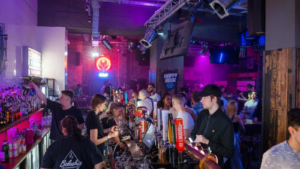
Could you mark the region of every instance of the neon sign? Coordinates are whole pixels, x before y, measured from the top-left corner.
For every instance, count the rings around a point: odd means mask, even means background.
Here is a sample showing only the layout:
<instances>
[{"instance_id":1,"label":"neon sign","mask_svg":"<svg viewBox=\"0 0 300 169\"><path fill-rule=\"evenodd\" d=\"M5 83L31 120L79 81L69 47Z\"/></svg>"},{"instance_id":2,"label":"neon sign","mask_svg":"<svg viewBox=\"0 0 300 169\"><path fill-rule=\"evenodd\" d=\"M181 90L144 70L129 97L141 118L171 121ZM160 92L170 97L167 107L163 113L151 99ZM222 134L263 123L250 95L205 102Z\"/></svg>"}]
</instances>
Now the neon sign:
<instances>
[{"instance_id":1,"label":"neon sign","mask_svg":"<svg viewBox=\"0 0 300 169\"><path fill-rule=\"evenodd\" d=\"M108 73L100 72L99 75L99 77L108 77Z\"/></svg>"},{"instance_id":2,"label":"neon sign","mask_svg":"<svg viewBox=\"0 0 300 169\"><path fill-rule=\"evenodd\" d=\"M111 62L108 58L104 57L100 57L102 58L97 59L96 64L97 69L101 71L105 71L109 70L111 66Z\"/></svg>"}]
</instances>

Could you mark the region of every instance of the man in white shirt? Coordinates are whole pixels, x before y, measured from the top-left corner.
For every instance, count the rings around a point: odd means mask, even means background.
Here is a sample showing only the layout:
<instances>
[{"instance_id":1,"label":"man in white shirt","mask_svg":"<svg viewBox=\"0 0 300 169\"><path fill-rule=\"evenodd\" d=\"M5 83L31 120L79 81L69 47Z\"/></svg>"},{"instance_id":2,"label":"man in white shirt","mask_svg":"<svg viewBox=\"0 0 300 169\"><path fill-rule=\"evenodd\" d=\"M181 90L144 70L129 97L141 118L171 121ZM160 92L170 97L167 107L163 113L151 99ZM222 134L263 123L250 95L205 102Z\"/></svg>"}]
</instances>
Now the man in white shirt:
<instances>
[{"instance_id":1,"label":"man in white shirt","mask_svg":"<svg viewBox=\"0 0 300 169\"><path fill-rule=\"evenodd\" d=\"M151 98L155 100L158 101L162 98L161 97L159 94L155 93L155 85L151 83L151 84L148 85L147 91L150 95L150 99Z\"/></svg>"},{"instance_id":2,"label":"man in white shirt","mask_svg":"<svg viewBox=\"0 0 300 169\"><path fill-rule=\"evenodd\" d=\"M288 130L290 135L289 139L279 144L274 146L266 152L264 153L262 162L261 167L261 169L299 169L300 167L300 109L293 109L288 112L287 116L288 126Z\"/></svg>"},{"instance_id":3,"label":"man in white shirt","mask_svg":"<svg viewBox=\"0 0 300 169\"><path fill-rule=\"evenodd\" d=\"M255 110L257 107L258 102L257 95L255 91L253 91L251 95L251 99L246 102L243 109L243 112L247 119L253 119L253 115Z\"/></svg>"},{"instance_id":4,"label":"man in white shirt","mask_svg":"<svg viewBox=\"0 0 300 169\"><path fill-rule=\"evenodd\" d=\"M127 101L129 102L131 99L132 95L134 92L131 88L129 84L130 83L125 83L125 91L123 92L127 93Z\"/></svg>"},{"instance_id":5,"label":"man in white shirt","mask_svg":"<svg viewBox=\"0 0 300 169\"><path fill-rule=\"evenodd\" d=\"M141 100L137 102L137 107L143 107L143 106L147 108L149 114L147 115L151 115L151 114L153 110L153 102L156 102L156 100L152 99L149 98L149 93L145 90L141 90L139 93L138 98Z\"/></svg>"},{"instance_id":6,"label":"man in white shirt","mask_svg":"<svg viewBox=\"0 0 300 169\"><path fill-rule=\"evenodd\" d=\"M191 115L188 113L183 110L185 110L184 105L184 99L182 95L178 94L172 96L172 104L175 110L178 112L177 117L176 116L173 118L181 118L183 121L184 136L185 138L189 138L190 134L194 127L194 121Z\"/></svg>"}]
</instances>

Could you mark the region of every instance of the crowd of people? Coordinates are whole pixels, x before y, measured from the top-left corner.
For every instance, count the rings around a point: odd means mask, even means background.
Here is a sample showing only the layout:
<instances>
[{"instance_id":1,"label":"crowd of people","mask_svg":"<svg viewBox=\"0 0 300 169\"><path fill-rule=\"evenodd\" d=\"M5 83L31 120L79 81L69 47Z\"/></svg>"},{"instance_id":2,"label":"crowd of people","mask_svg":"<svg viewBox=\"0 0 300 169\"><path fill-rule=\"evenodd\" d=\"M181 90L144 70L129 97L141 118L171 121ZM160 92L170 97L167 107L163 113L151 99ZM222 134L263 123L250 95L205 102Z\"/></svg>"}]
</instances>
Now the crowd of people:
<instances>
[{"instance_id":1,"label":"crowd of people","mask_svg":"<svg viewBox=\"0 0 300 169\"><path fill-rule=\"evenodd\" d=\"M190 92L189 87L182 87L178 93L173 95L166 93L161 97L156 91L154 84L149 84L147 88L142 88L139 83L136 90L132 89L127 82L123 90L130 94L130 101L135 100L138 107L145 107L150 117L153 113L154 109L154 104L157 103L157 107L163 110L168 110L173 116L173 118L181 118L183 122L184 135L185 139L202 144L203 148L210 148L212 152L218 156L218 164L223 168L243 168L241 159L240 148L240 133L245 130L245 119L258 120L261 112L257 111L260 101L257 97L257 93L252 90L252 85L248 84L247 90L243 93L237 89L235 93L224 86L208 85L203 88L196 84ZM54 102L48 99L32 81L28 84L36 90L37 95L53 113L53 118L51 128L50 140L55 141L48 149L42 161L42 168L55 168L55 166L74 165L78 168L101 168L103 164L102 156L105 144L109 140L116 143L120 141L118 133L119 117L122 116L123 108L123 104L111 101L106 95L110 96L109 86L104 86L99 94L94 95L91 102L91 108L84 122L81 112L70 104L75 94L82 95L82 91L78 89L77 93L67 90L61 91L60 103ZM265 154L262 167L270 165L276 153L275 150L283 149L294 153L293 158L299 158L299 136L298 131L300 111L295 110L289 114L289 131L291 135L289 140L271 149ZM87 132L85 138L79 133L85 124ZM66 164L66 158L71 154L73 159L69 159L68 164ZM125 149L125 145L121 143L120 147ZM294 166L300 163L293 163Z\"/></svg>"}]
</instances>

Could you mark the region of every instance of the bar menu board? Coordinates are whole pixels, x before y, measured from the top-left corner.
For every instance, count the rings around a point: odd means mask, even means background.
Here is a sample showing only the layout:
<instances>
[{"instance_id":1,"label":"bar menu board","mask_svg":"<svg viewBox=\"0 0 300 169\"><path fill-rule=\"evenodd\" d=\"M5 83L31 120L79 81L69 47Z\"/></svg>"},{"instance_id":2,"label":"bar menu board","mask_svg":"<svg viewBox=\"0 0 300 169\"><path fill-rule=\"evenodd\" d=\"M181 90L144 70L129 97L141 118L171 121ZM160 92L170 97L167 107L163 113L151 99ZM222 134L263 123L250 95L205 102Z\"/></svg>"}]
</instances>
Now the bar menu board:
<instances>
[{"instance_id":1,"label":"bar menu board","mask_svg":"<svg viewBox=\"0 0 300 169\"><path fill-rule=\"evenodd\" d=\"M23 46L23 71L22 76L32 76L41 77L42 75L42 57L41 53L29 47L25 46Z\"/></svg>"},{"instance_id":2,"label":"bar menu board","mask_svg":"<svg viewBox=\"0 0 300 169\"><path fill-rule=\"evenodd\" d=\"M41 65L41 53L38 52L30 48L28 48L28 67L29 65L28 72L28 76L36 76L41 77L41 70L42 72Z\"/></svg>"}]
</instances>

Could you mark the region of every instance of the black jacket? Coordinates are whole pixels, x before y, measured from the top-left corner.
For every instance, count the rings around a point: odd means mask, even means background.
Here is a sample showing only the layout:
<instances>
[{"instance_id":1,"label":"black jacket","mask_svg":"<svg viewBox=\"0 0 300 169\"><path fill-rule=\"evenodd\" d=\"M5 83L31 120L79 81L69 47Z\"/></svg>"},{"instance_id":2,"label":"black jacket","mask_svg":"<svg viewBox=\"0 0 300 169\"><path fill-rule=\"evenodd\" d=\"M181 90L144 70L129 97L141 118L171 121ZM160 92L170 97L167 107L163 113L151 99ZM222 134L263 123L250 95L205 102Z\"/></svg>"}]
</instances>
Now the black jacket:
<instances>
[{"instance_id":1,"label":"black jacket","mask_svg":"<svg viewBox=\"0 0 300 169\"><path fill-rule=\"evenodd\" d=\"M208 110L204 110L200 112L196 123L192 132L191 133L191 137L194 141L196 139L196 135L202 135L209 140L209 144L205 146L202 142L203 148L211 147L212 153L216 154L218 158L218 162L222 169L224 166L223 157L230 158L234 157L234 133L233 126L231 121L225 113L220 109L219 109L212 115L210 115Z\"/></svg>"}]
</instances>

